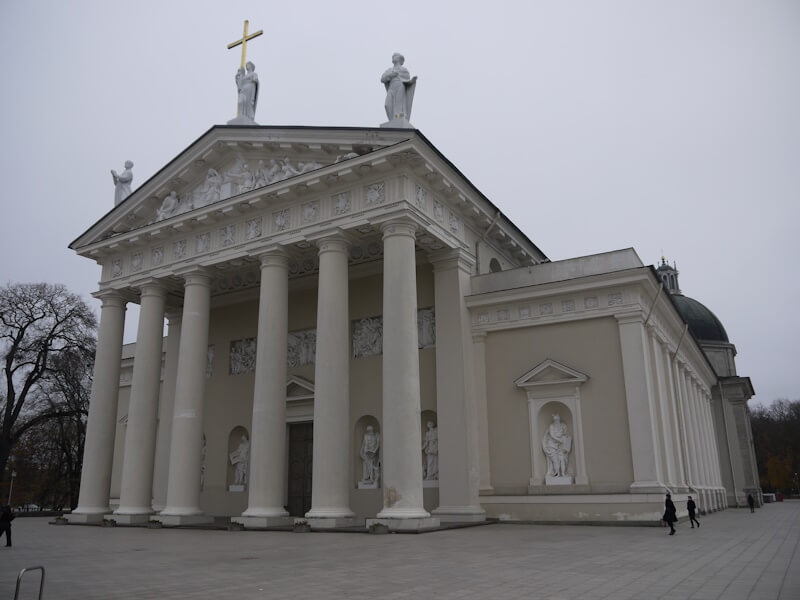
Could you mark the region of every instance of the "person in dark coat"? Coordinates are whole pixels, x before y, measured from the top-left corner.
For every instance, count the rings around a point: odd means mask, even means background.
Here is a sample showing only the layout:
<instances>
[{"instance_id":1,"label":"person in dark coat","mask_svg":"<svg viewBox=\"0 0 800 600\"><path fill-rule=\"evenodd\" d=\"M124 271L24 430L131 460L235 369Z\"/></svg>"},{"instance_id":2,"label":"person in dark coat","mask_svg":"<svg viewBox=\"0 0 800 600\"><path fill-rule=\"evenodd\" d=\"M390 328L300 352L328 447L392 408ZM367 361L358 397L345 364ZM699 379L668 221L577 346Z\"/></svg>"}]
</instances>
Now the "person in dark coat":
<instances>
[{"instance_id":1,"label":"person in dark coat","mask_svg":"<svg viewBox=\"0 0 800 600\"><path fill-rule=\"evenodd\" d=\"M754 512L755 502L754 498L752 494L748 494L747 499L748 504L752 513Z\"/></svg>"},{"instance_id":2,"label":"person in dark coat","mask_svg":"<svg viewBox=\"0 0 800 600\"><path fill-rule=\"evenodd\" d=\"M663 520L669 525L671 531L669 535L674 535L676 532L673 523L677 522L677 515L675 506L671 499L671 495L667 492L665 503L665 511L663 516Z\"/></svg>"},{"instance_id":3,"label":"person in dark coat","mask_svg":"<svg viewBox=\"0 0 800 600\"><path fill-rule=\"evenodd\" d=\"M0 537L4 532L6 535L6 547L11 547L11 522L15 517L12 512L10 506L4 506L0 515Z\"/></svg>"},{"instance_id":4,"label":"person in dark coat","mask_svg":"<svg viewBox=\"0 0 800 600\"><path fill-rule=\"evenodd\" d=\"M690 523L692 524L691 528L694 528L694 524L696 523L698 528L700 527L699 521L697 521L696 516L696 505L694 501L691 496L688 496L687 505L687 509L690 519Z\"/></svg>"}]
</instances>

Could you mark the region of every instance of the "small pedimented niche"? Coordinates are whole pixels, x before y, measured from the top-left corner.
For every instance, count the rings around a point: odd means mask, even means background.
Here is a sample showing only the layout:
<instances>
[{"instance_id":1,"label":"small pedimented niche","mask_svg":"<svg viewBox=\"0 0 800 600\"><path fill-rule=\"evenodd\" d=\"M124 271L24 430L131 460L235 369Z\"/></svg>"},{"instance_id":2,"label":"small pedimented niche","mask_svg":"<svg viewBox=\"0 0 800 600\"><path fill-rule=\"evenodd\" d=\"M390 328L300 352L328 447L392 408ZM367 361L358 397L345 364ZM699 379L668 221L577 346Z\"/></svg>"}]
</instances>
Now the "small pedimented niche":
<instances>
[{"instance_id":1,"label":"small pedimented niche","mask_svg":"<svg viewBox=\"0 0 800 600\"><path fill-rule=\"evenodd\" d=\"M541 491L546 485L548 490L558 487L566 491L583 491L579 486L587 486L589 482L586 467L581 411L581 387L589 379L588 375L554 360L546 359L515 380L515 385L526 392L529 410L529 434L531 462L530 493ZM562 449L566 454L560 477L552 472L557 455ZM553 432L560 430L562 435L555 434L556 438L562 437L561 441L553 442Z\"/></svg>"},{"instance_id":2,"label":"small pedimented niche","mask_svg":"<svg viewBox=\"0 0 800 600\"><path fill-rule=\"evenodd\" d=\"M228 437L228 453L226 457L227 467L227 478L228 490L232 492L242 492L246 490L249 479L250 437L246 429L242 426L237 426L232 429Z\"/></svg>"},{"instance_id":3,"label":"small pedimented niche","mask_svg":"<svg viewBox=\"0 0 800 600\"><path fill-rule=\"evenodd\" d=\"M287 379L286 394L286 398L288 402L292 402L313 400L315 391L315 387L313 383L299 376L292 375Z\"/></svg>"},{"instance_id":4,"label":"small pedimented niche","mask_svg":"<svg viewBox=\"0 0 800 600\"><path fill-rule=\"evenodd\" d=\"M360 489L376 489L380 488L382 472L382 444L381 429L377 418L371 415L364 415L358 419L355 425L353 445L354 451L354 465L353 472L355 476L355 488ZM377 452L374 451L377 442Z\"/></svg>"}]
</instances>

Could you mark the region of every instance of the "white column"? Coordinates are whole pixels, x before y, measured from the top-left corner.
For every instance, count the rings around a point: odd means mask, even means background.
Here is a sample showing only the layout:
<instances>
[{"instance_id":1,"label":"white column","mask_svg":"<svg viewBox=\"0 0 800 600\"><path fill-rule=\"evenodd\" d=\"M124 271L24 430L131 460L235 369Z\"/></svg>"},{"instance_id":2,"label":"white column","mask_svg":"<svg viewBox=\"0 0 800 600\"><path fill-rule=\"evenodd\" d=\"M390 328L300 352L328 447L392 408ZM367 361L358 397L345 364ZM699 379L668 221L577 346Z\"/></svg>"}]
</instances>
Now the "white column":
<instances>
[{"instance_id":1,"label":"white column","mask_svg":"<svg viewBox=\"0 0 800 600\"><path fill-rule=\"evenodd\" d=\"M721 510L722 506L719 500L719 490L720 484L719 479L719 460L716 451L716 437L710 407L710 397L704 388L702 391L702 401L703 417L707 433L707 441L710 469L710 484L713 488L714 505L716 510Z\"/></svg>"},{"instance_id":2,"label":"white column","mask_svg":"<svg viewBox=\"0 0 800 600\"><path fill-rule=\"evenodd\" d=\"M284 508L284 466L286 459L286 392L287 370L288 302L288 262L284 252L277 250L261 255L261 276L258 321L256 363L251 434L251 444L248 489L248 507L242 516L230 519L246 526L267 527L289 523L288 514Z\"/></svg>"},{"instance_id":3,"label":"white column","mask_svg":"<svg viewBox=\"0 0 800 600\"><path fill-rule=\"evenodd\" d=\"M430 257L434 270L436 329L436 384L439 456L439 507L432 513L443 521L485 521L485 512L480 505L478 496L480 481L478 455L478 431L475 384L472 371L472 340L470 316L464 298L470 294L470 279L473 259L455 250Z\"/></svg>"},{"instance_id":4,"label":"white column","mask_svg":"<svg viewBox=\"0 0 800 600\"><path fill-rule=\"evenodd\" d=\"M184 275L185 289L174 408L166 507L160 514L160 519L164 524L177 525L212 521L203 514L199 504L205 382L210 309L210 277L198 268Z\"/></svg>"},{"instance_id":5,"label":"white column","mask_svg":"<svg viewBox=\"0 0 800 600\"><path fill-rule=\"evenodd\" d=\"M153 511L161 511L166 505L166 501L170 445L176 380L182 316L180 312L167 312L166 316L168 324L164 376L159 402L158 415L158 425L156 439L156 450L153 480Z\"/></svg>"},{"instance_id":6,"label":"white column","mask_svg":"<svg viewBox=\"0 0 800 600\"><path fill-rule=\"evenodd\" d=\"M649 375L651 368L647 337L640 313L631 315L617 315L622 355L631 448L634 480L630 487L633 493L660 493L664 491L660 469L660 459L657 441L658 437L653 402L652 382Z\"/></svg>"},{"instance_id":7,"label":"white column","mask_svg":"<svg viewBox=\"0 0 800 600\"><path fill-rule=\"evenodd\" d=\"M102 302L84 451L78 508L66 517L73 523L102 521L104 515L109 512L109 499L116 424L120 370L126 303L118 293L110 291L95 294Z\"/></svg>"},{"instance_id":8,"label":"white column","mask_svg":"<svg viewBox=\"0 0 800 600\"><path fill-rule=\"evenodd\" d=\"M348 298L348 242L342 235L335 235L319 240L319 282L318 289L315 379L312 507L306 515L311 526L317 528L330 528L355 525L355 516L350 507L350 491L354 484L351 475L350 415L350 392L349 379L350 357L349 345L350 329Z\"/></svg>"},{"instance_id":9,"label":"white column","mask_svg":"<svg viewBox=\"0 0 800 600\"><path fill-rule=\"evenodd\" d=\"M665 359L666 369L667 391L670 402L670 412L672 428L675 436L674 445L676 457L677 467L678 484L683 488L688 488L688 479L682 417L683 410L681 406L680 397L680 393L677 387L676 371L677 366L671 355L669 348L665 347Z\"/></svg>"},{"instance_id":10,"label":"white column","mask_svg":"<svg viewBox=\"0 0 800 600\"><path fill-rule=\"evenodd\" d=\"M478 426L478 436L480 480L480 492L490 494L495 490L491 484L491 471L488 422L488 407L486 389L486 374L485 351L487 333L483 332L473 334L474 382L476 399Z\"/></svg>"},{"instance_id":11,"label":"white column","mask_svg":"<svg viewBox=\"0 0 800 600\"><path fill-rule=\"evenodd\" d=\"M382 226L384 245L383 296L383 399L383 509L377 516L379 520L389 523L390 528L418 528L438 526L439 520L431 517L424 508L423 497L421 451L421 423L416 283L415 234L416 227L413 223L393 219Z\"/></svg>"},{"instance_id":12,"label":"white column","mask_svg":"<svg viewBox=\"0 0 800 600\"><path fill-rule=\"evenodd\" d=\"M670 428L669 404L666 389L662 345L653 327L648 329L652 349L652 355L654 368L655 384L660 430L660 434L664 479L671 487L675 487L676 481L672 437Z\"/></svg>"},{"instance_id":13,"label":"white column","mask_svg":"<svg viewBox=\"0 0 800 600\"><path fill-rule=\"evenodd\" d=\"M686 482L691 489L697 485L697 467L694 454L695 450L691 426L691 417L685 379L685 373L683 364L679 363L676 366L676 388L679 396L679 400L681 411L681 422L683 434L683 451L685 455L688 470Z\"/></svg>"},{"instance_id":14,"label":"white column","mask_svg":"<svg viewBox=\"0 0 800 600\"><path fill-rule=\"evenodd\" d=\"M121 485L120 505L114 512L114 518L121 523L134 523L147 522L152 511L152 493L158 405L161 370L165 302L166 290L159 284L150 282L141 287L140 310L132 378Z\"/></svg>"},{"instance_id":15,"label":"white column","mask_svg":"<svg viewBox=\"0 0 800 600\"><path fill-rule=\"evenodd\" d=\"M703 502L703 509L709 511L712 509L708 491L709 486L708 469L708 465L704 440L705 433L700 416L700 400L698 388L695 377L690 375L689 383L692 400L693 420L696 428L697 438L697 455L700 469L700 492Z\"/></svg>"}]
</instances>

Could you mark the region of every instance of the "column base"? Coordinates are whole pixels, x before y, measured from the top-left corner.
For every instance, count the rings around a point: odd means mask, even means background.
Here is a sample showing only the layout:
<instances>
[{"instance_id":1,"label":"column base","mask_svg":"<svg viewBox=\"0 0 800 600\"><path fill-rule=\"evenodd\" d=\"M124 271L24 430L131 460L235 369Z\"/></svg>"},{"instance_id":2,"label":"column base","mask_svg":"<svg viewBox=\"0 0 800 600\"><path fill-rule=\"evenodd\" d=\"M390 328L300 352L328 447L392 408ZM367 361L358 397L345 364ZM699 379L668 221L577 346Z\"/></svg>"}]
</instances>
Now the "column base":
<instances>
[{"instance_id":1,"label":"column base","mask_svg":"<svg viewBox=\"0 0 800 600\"><path fill-rule=\"evenodd\" d=\"M422 518L374 518L366 519L366 526L368 529L371 525L378 524L387 525L390 531L418 531L437 528L440 524L439 518L431 517L424 517Z\"/></svg>"},{"instance_id":2,"label":"column base","mask_svg":"<svg viewBox=\"0 0 800 600\"><path fill-rule=\"evenodd\" d=\"M119 525L136 525L148 523L153 515L152 513L123 514L111 513L113 514L108 514L103 518L110 520L114 520Z\"/></svg>"},{"instance_id":3,"label":"column base","mask_svg":"<svg viewBox=\"0 0 800 600\"><path fill-rule=\"evenodd\" d=\"M482 522L486 520L485 511L479 506L441 506L431 512L431 514L442 522Z\"/></svg>"},{"instance_id":4,"label":"column base","mask_svg":"<svg viewBox=\"0 0 800 600\"><path fill-rule=\"evenodd\" d=\"M202 524L209 524L213 522L213 518L204 514L188 515L167 515L160 514L156 515L151 515L152 519L160 522L164 525L171 526L195 525Z\"/></svg>"},{"instance_id":5,"label":"column base","mask_svg":"<svg viewBox=\"0 0 800 600\"><path fill-rule=\"evenodd\" d=\"M83 524L102 523L105 517L105 513L72 513L64 515L69 524Z\"/></svg>"},{"instance_id":6,"label":"column base","mask_svg":"<svg viewBox=\"0 0 800 600\"><path fill-rule=\"evenodd\" d=\"M365 518L349 517L307 517L307 521L312 529L327 529L346 528L359 527L363 528L365 525Z\"/></svg>"},{"instance_id":7,"label":"column base","mask_svg":"<svg viewBox=\"0 0 800 600\"><path fill-rule=\"evenodd\" d=\"M246 528L261 529L292 526L294 522L294 518L289 516L272 516L268 517L262 516L240 516L238 517L231 517L231 522L241 524Z\"/></svg>"},{"instance_id":8,"label":"column base","mask_svg":"<svg viewBox=\"0 0 800 600\"><path fill-rule=\"evenodd\" d=\"M629 488L631 493L648 493L663 494L667 492L667 488L661 483L657 481L638 481L632 483Z\"/></svg>"}]
</instances>

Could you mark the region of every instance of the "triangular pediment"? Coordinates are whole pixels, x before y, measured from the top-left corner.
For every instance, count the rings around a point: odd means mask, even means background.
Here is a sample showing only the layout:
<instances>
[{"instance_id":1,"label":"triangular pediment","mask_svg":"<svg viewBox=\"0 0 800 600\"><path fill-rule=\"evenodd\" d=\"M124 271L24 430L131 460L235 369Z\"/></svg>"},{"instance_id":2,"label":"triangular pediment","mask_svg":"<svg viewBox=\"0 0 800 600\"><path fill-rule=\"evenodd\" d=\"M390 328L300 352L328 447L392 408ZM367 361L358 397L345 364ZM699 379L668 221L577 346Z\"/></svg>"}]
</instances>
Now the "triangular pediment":
<instances>
[{"instance_id":1,"label":"triangular pediment","mask_svg":"<svg viewBox=\"0 0 800 600\"><path fill-rule=\"evenodd\" d=\"M160 223L170 228L182 221L195 219L204 208L220 204L230 205L229 199L253 195L248 193L276 186L281 183L298 178L313 180L318 176L333 177L353 160L408 139L414 131L386 131L377 136L374 129L301 127L289 128L215 126L205 133L70 245L75 249Z\"/></svg>"},{"instance_id":2,"label":"triangular pediment","mask_svg":"<svg viewBox=\"0 0 800 600\"><path fill-rule=\"evenodd\" d=\"M287 401L291 401L313 399L315 387L313 383L301 377L293 375L288 378L286 389L286 395Z\"/></svg>"},{"instance_id":3,"label":"triangular pediment","mask_svg":"<svg viewBox=\"0 0 800 600\"><path fill-rule=\"evenodd\" d=\"M551 359L547 359L530 370L516 380L515 385L522 388L537 386L563 384L580 384L588 380L588 376L581 372L571 368Z\"/></svg>"}]
</instances>

